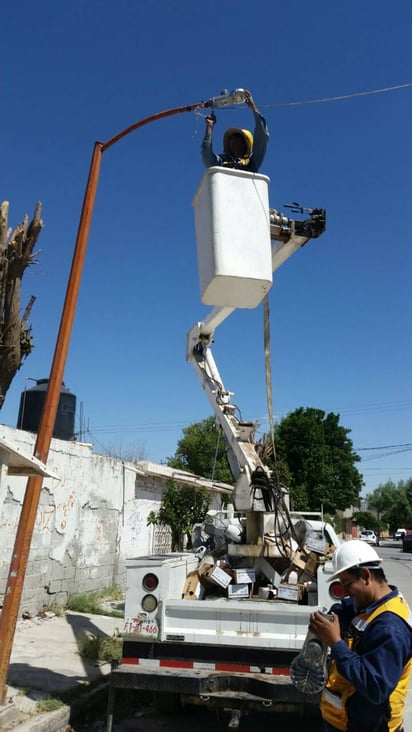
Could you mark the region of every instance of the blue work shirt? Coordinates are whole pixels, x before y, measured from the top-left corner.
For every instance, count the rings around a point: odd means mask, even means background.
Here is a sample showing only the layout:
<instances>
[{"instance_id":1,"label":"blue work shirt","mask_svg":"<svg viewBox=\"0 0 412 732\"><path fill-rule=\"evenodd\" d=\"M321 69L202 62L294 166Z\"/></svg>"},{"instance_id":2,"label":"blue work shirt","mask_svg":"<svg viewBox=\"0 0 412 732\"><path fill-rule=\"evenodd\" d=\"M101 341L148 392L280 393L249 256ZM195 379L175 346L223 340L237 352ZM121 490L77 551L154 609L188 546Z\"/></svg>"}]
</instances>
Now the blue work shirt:
<instances>
[{"instance_id":1,"label":"blue work shirt","mask_svg":"<svg viewBox=\"0 0 412 732\"><path fill-rule=\"evenodd\" d=\"M389 710L389 696L397 685L404 667L412 655L412 628L401 617L389 611L381 614L371 621L361 635L354 649L350 649L344 640L340 640L330 649L340 674L352 684L356 691L348 700L347 709L350 722L359 730L386 730L385 719ZM333 607L340 620L342 635L348 631L351 622L360 612L348 597L342 601L342 605ZM362 611L369 614L382 604L400 594L396 587L391 586L392 592Z\"/></svg>"}]
</instances>

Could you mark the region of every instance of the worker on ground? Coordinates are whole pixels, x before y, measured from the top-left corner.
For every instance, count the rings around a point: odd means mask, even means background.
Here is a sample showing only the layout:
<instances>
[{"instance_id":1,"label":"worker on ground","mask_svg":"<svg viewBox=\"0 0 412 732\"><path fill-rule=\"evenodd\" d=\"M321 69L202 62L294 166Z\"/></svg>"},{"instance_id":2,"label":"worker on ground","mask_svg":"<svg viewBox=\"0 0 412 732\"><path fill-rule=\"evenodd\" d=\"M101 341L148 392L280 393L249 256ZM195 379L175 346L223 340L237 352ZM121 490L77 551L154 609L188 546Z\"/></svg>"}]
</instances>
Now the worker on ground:
<instances>
[{"instance_id":1,"label":"worker on ground","mask_svg":"<svg viewBox=\"0 0 412 732\"><path fill-rule=\"evenodd\" d=\"M237 128L230 128L224 133L223 142L223 151L220 155L214 154L212 143L212 134L216 119L214 112L206 117L206 128L201 148L203 162L206 168L217 166L222 166L257 173L263 161L269 139L269 133L265 119L258 110L250 92L245 90L245 101L252 110L255 118L255 125L254 136L249 130Z\"/></svg>"},{"instance_id":2,"label":"worker on ground","mask_svg":"<svg viewBox=\"0 0 412 732\"><path fill-rule=\"evenodd\" d=\"M328 582L339 579L346 594L340 605L332 606L333 623L320 612L314 612L310 617L309 629L324 643L330 647L332 660L326 684L321 696L321 711L323 722L322 732L403 732L403 715L412 662L412 630L410 609L396 587L389 585L380 564L382 560L371 546L360 540L349 540L340 546L334 556L334 573Z\"/></svg>"}]
</instances>

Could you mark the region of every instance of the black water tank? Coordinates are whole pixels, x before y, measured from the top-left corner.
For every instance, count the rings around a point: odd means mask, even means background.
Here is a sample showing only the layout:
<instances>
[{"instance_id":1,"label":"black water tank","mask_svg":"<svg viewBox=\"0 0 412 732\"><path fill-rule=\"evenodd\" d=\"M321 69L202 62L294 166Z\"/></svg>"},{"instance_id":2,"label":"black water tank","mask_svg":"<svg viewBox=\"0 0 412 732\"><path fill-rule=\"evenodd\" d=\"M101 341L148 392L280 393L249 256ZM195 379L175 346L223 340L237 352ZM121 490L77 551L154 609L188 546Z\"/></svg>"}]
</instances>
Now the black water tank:
<instances>
[{"instance_id":1,"label":"black water tank","mask_svg":"<svg viewBox=\"0 0 412 732\"><path fill-rule=\"evenodd\" d=\"M34 387L21 393L17 427L16 428L32 432L37 432L39 427L49 379L39 379ZM53 437L65 440L73 440L75 435L74 428L75 424L76 396L68 390L62 381L59 401L53 434Z\"/></svg>"}]
</instances>

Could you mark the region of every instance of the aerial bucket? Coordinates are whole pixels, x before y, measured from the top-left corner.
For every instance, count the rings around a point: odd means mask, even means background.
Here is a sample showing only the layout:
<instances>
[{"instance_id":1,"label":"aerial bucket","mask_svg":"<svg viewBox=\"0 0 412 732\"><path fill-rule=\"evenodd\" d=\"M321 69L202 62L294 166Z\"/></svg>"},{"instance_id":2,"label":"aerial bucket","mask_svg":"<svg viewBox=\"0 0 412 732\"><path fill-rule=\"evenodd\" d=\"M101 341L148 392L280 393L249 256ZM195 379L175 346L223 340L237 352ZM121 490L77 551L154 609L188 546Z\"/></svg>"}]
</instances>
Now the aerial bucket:
<instances>
[{"instance_id":1,"label":"aerial bucket","mask_svg":"<svg viewBox=\"0 0 412 732\"><path fill-rule=\"evenodd\" d=\"M262 300L272 285L272 264L268 191L269 178L263 175L222 167L211 167L205 174L192 202L194 207L199 277L202 302L207 305L254 309Z\"/></svg>"}]
</instances>

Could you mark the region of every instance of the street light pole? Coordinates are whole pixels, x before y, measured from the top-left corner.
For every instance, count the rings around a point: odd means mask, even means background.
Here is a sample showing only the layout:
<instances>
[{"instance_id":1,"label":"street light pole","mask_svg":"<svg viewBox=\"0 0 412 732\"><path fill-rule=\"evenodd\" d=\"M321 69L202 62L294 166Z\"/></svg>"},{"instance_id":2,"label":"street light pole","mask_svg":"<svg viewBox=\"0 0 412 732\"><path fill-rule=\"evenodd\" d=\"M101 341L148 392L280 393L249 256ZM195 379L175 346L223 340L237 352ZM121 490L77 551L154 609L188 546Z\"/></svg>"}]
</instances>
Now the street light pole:
<instances>
[{"instance_id":1,"label":"street light pole","mask_svg":"<svg viewBox=\"0 0 412 732\"><path fill-rule=\"evenodd\" d=\"M84 198L68 284L46 395L34 450L34 456L46 464L51 443L72 329L95 200L103 152L140 127L166 117L202 108L214 106L214 99L198 103L170 109L145 118L129 126L104 143L96 142L94 146ZM7 693L7 675L31 543L41 491L43 478L35 476L28 479L13 551L0 620L0 704L5 704Z\"/></svg>"}]
</instances>

